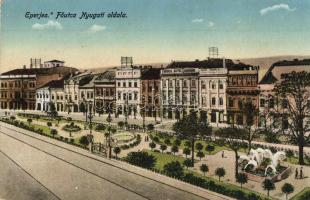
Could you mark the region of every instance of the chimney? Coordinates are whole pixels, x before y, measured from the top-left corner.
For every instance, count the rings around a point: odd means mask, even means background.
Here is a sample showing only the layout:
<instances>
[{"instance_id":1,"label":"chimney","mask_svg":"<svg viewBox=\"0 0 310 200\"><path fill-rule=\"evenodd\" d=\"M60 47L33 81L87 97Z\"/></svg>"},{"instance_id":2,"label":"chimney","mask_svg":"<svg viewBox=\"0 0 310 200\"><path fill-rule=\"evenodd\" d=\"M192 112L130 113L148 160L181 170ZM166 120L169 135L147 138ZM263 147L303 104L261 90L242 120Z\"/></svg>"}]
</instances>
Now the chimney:
<instances>
[{"instance_id":1,"label":"chimney","mask_svg":"<svg viewBox=\"0 0 310 200\"><path fill-rule=\"evenodd\" d=\"M226 68L226 64L225 57L223 57L223 68L225 69Z\"/></svg>"}]
</instances>

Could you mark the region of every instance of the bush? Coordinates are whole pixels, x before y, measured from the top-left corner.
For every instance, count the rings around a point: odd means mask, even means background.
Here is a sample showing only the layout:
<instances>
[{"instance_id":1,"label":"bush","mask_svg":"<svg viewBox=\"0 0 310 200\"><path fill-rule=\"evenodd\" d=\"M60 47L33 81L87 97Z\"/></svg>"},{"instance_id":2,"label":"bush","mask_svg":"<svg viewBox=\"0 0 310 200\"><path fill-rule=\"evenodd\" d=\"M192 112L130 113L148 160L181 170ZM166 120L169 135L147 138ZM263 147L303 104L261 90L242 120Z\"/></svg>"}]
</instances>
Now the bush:
<instances>
[{"instance_id":1,"label":"bush","mask_svg":"<svg viewBox=\"0 0 310 200\"><path fill-rule=\"evenodd\" d=\"M148 124L147 126L147 130L150 131L154 130L154 125L152 124Z\"/></svg>"},{"instance_id":2,"label":"bush","mask_svg":"<svg viewBox=\"0 0 310 200\"><path fill-rule=\"evenodd\" d=\"M156 158L152 155L150 155L146 152L130 152L124 160L131 164L142 167L143 168L151 169L154 168L156 162Z\"/></svg>"},{"instance_id":3,"label":"bush","mask_svg":"<svg viewBox=\"0 0 310 200\"><path fill-rule=\"evenodd\" d=\"M176 161L173 161L164 165L163 172L168 176L177 178L181 178L183 175L184 174L182 164L181 166L180 162Z\"/></svg>"},{"instance_id":4,"label":"bush","mask_svg":"<svg viewBox=\"0 0 310 200\"><path fill-rule=\"evenodd\" d=\"M153 139L154 142L159 143L159 139L156 135Z\"/></svg>"},{"instance_id":5,"label":"bush","mask_svg":"<svg viewBox=\"0 0 310 200\"><path fill-rule=\"evenodd\" d=\"M85 136L83 136L79 139L79 143L85 147L89 144L89 142L87 136L83 135Z\"/></svg>"},{"instance_id":6,"label":"bush","mask_svg":"<svg viewBox=\"0 0 310 200\"><path fill-rule=\"evenodd\" d=\"M95 128L95 130L99 131L104 130L105 130L106 126L103 124L97 124Z\"/></svg>"},{"instance_id":7,"label":"bush","mask_svg":"<svg viewBox=\"0 0 310 200\"><path fill-rule=\"evenodd\" d=\"M50 133L54 138L56 134L57 136L57 130L56 129L52 129L51 128Z\"/></svg>"}]
</instances>

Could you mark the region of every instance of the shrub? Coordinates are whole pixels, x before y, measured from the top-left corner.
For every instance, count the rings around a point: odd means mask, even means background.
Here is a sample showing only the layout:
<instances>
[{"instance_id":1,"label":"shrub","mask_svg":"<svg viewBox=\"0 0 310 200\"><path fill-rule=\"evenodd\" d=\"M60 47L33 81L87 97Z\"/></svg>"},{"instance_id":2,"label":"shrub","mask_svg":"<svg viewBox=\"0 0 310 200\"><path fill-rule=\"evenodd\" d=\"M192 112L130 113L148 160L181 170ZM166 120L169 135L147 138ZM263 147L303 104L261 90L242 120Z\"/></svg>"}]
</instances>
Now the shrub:
<instances>
[{"instance_id":1,"label":"shrub","mask_svg":"<svg viewBox=\"0 0 310 200\"><path fill-rule=\"evenodd\" d=\"M188 169L188 167L192 167L193 166L192 163L191 159L186 159L183 161L183 165Z\"/></svg>"},{"instance_id":2,"label":"shrub","mask_svg":"<svg viewBox=\"0 0 310 200\"><path fill-rule=\"evenodd\" d=\"M202 144L198 142L198 143L195 144L195 148L200 152L203 148L203 145Z\"/></svg>"},{"instance_id":3,"label":"shrub","mask_svg":"<svg viewBox=\"0 0 310 200\"><path fill-rule=\"evenodd\" d=\"M226 173L226 172L224 168L218 168L215 170L215 174L219 177L219 182L222 176L223 177L224 177Z\"/></svg>"},{"instance_id":4,"label":"shrub","mask_svg":"<svg viewBox=\"0 0 310 200\"><path fill-rule=\"evenodd\" d=\"M210 145L208 144L205 149L205 150L209 152L210 155L211 153L212 152L216 149L215 148L213 145Z\"/></svg>"},{"instance_id":5,"label":"shrub","mask_svg":"<svg viewBox=\"0 0 310 200\"><path fill-rule=\"evenodd\" d=\"M179 147L181 144L181 140L179 139L175 139L173 143L173 145Z\"/></svg>"},{"instance_id":6,"label":"shrub","mask_svg":"<svg viewBox=\"0 0 310 200\"><path fill-rule=\"evenodd\" d=\"M167 146L163 144L159 146L161 147L160 148L163 154L163 150L164 152L167 148Z\"/></svg>"},{"instance_id":7,"label":"shrub","mask_svg":"<svg viewBox=\"0 0 310 200\"><path fill-rule=\"evenodd\" d=\"M183 176L184 172L183 173L183 168L179 162L177 161L172 161L172 162L165 164L163 168L163 172L168 176L177 178L181 178Z\"/></svg>"},{"instance_id":8,"label":"shrub","mask_svg":"<svg viewBox=\"0 0 310 200\"><path fill-rule=\"evenodd\" d=\"M203 172L203 173L205 177L205 173L209 171L209 169L207 165L206 164L202 164L200 167L200 171Z\"/></svg>"},{"instance_id":9,"label":"shrub","mask_svg":"<svg viewBox=\"0 0 310 200\"><path fill-rule=\"evenodd\" d=\"M87 136L83 135L85 136L83 136L79 139L79 143L85 147L89 144L89 140L88 140Z\"/></svg>"},{"instance_id":10,"label":"shrub","mask_svg":"<svg viewBox=\"0 0 310 200\"><path fill-rule=\"evenodd\" d=\"M153 150L155 147L156 149L156 144L154 142L150 142L149 145L149 147Z\"/></svg>"},{"instance_id":11,"label":"shrub","mask_svg":"<svg viewBox=\"0 0 310 200\"><path fill-rule=\"evenodd\" d=\"M130 152L125 159L125 161L129 162L131 164L142 167L143 168L151 169L154 168L156 160L156 158L152 155L150 155L146 152Z\"/></svg>"},{"instance_id":12,"label":"shrub","mask_svg":"<svg viewBox=\"0 0 310 200\"><path fill-rule=\"evenodd\" d=\"M175 156L175 153L179 151L179 150L178 146L175 145L171 147L171 151Z\"/></svg>"},{"instance_id":13,"label":"shrub","mask_svg":"<svg viewBox=\"0 0 310 200\"><path fill-rule=\"evenodd\" d=\"M48 121L47 124L48 127L51 127L52 126L52 122Z\"/></svg>"},{"instance_id":14,"label":"shrub","mask_svg":"<svg viewBox=\"0 0 310 200\"><path fill-rule=\"evenodd\" d=\"M57 136L57 130L56 129L52 129L51 128L50 133L54 138L56 134Z\"/></svg>"},{"instance_id":15,"label":"shrub","mask_svg":"<svg viewBox=\"0 0 310 200\"><path fill-rule=\"evenodd\" d=\"M184 153L187 159L187 156L191 154L191 150L190 149L186 147L186 148L183 149L183 155Z\"/></svg>"},{"instance_id":16,"label":"shrub","mask_svg":"<svg viewBox=\"0 0 310 200\"><path fill-rule=\"evenodd\" d=\"M115 147L113 150L114 154L115 153L117 159L117 155L121 152L121 148L119 147Z\"/></svg>"},{"instance_id":17,"label":"shrub","mask_svg":"<svg viewBox=\"0 0 310 200\"><path fill-rule=\"evenodd\" d=\"M154 130L154 125L152 124L148 124L147 126L147 130L150 131Z\"/></svg>"},{"instance_id":18,"label":"shrub","mask_svg":"<svg viewBox=\"0 0 310 200\"><path fill-rule=\"evenodd\" d=\"M99 131L104 130L105 130L106 126L103 124L97 124L95 128L95 130Z\"/></svg>"},{"instance_id":19,"label":"shrub","mask_svg":"<svg viewBox=\"0 0 310 200\"><path fill-rule=\"evenodd\" d=\"M156 135L153 139L154 142L159 143L159 139Z\"/></svg>"},{"instance_id":20,"label":"shrub","mask_svg":"<svg viewBox=\"0 0 310 200\"><path fill-rule=\"evenodd\" d=\"M203 152L202 151L198 151L200 152L197 152L196 156L199 157L200 161L202 157L203 158L205 156Z\"/></svg>"},{"instance_id":21,"label":"shrub","mask_svg":"<svg viewBox=\"0 0 310 200\"><path fill-rule=\"evenodd\" d=\"M165 144L167 145L171 145L171 142L169 138L166 138L164 141Z\"/></svg>"}]
</instances>

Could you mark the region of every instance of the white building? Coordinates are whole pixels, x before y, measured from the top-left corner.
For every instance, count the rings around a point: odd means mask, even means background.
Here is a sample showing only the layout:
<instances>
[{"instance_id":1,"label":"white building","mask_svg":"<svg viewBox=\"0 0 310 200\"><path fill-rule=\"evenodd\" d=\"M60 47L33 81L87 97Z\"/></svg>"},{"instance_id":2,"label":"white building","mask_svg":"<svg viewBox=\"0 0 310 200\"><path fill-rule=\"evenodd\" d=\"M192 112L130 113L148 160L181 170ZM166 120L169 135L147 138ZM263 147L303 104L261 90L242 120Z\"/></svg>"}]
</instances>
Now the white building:
<instances>
[{"instance_id":1,"label":"white building","mask_svg":"<svg viewBox=\"0 0 310 200\"><path fill-rule=\"evenodd\" d=\"M49 107L51 102L51 97L50 90L48 84L51 82L48 82L48 83L41 87L36 90L36 110L41 111L45 111L43 112L49 111Z\"/></svg>"},{"instance_id":2,"label":"white building","mask_svg":"<svg viewBox=\"0 0 310 200\"><path fill-rule=\"evenodd\" d=\"M199 106L200 110L207 111L208 121L212 126L218 126L219 124L223 124L226 120L226 116L227 112L226 107L226 96L227 78L227 74L228 70L225 68L212 68L208 69L200 69L199 78L199 94L200 92L199 99Z\"/></svg>"},{"instance_id":3,"label":"white building","mask_svg":"<svg viewBox=\"0 0 310 200\"><path fill-rule=\"evenodd\" d=\"M128 116L132 116L134 117L139 115L140 113L140 107L141 101L140 103L141 88L140 90L141 82L140 84L141 78L141 68L135 67L121 67L116 70L115 76L116 86L116 103L117 113L124 116L127 114Z\"/></svg>"},{"instance_id":4,"label":"white building","mask_svg":"<svg viewBox=\"0 0 310 200\"><path fill-rule=\"evenodd\" d=\"M54 60L50 60L52 61L48 61L44 62L43 67L46 68L60 67L64 66L65 61L64 63L64 61Z\"/></svg>"}]
</instances>

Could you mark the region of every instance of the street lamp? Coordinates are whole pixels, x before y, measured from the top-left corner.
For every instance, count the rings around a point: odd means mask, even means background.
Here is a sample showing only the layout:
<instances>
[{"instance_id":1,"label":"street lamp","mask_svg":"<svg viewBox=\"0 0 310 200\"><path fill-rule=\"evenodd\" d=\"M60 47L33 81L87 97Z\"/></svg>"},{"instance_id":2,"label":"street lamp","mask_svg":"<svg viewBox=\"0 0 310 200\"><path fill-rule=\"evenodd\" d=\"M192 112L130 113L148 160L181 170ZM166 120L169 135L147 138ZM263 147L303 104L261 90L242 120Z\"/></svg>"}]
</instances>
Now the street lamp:
<instances>
[{"instance_id":1,"label":"street lamp","mask_svg":"<svg viewBox=\"0 0 310 200\"><path fill-rule=\"evenodd\" d=\"M107 119L108 125L109 138L108 143L108 150L109 148L108 153L108 158L110 159L112 157L112 153L111 138L111 124L112 120L111 113L111 108L112 110L111 105L113 103L110 103L108 107L108 115Z\"/></svg>"}]
</instances>

